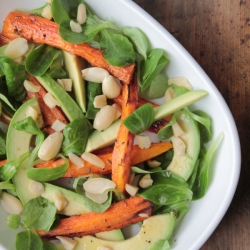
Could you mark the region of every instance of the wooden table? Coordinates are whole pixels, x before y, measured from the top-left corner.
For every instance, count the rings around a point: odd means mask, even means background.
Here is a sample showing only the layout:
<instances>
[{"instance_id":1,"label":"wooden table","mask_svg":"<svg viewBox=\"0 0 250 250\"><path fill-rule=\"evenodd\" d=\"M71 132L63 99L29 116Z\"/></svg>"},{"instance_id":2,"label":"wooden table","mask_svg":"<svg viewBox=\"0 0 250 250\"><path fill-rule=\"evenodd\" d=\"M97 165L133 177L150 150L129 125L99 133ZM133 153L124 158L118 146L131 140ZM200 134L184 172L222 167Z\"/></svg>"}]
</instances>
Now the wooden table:
<instances>
[{"instance_id":1,"label":"wooden table","mask_svg":"<svg viewBox=\"0 0 250 250\"><path fill-rule=\"evenodd\" d=\"M201 249L204 250L246 250L250 249L250 149L249 145L250 143L250 0L133 0L140 6L150 14L172 34L187 50L197 61L216 85L226 101L234 117L238 129L241 142L242 154L242 166L240 180L234 198L228 211L215 231Z\"/></svg>"}]
</instances>

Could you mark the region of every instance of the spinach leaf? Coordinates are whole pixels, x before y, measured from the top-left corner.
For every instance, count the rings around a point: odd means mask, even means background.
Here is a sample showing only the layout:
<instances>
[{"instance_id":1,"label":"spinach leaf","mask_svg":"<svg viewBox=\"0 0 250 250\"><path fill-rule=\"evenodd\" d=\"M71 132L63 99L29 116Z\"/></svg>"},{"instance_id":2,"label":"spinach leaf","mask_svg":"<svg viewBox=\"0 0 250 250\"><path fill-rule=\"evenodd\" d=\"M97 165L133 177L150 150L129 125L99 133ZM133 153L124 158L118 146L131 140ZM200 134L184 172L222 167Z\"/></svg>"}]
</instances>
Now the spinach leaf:
<instances>
[{"instance_id":1,"label":"spinach leaf","mask_svg":"<svg viewBox=\"0 0 250 250\"><path fill-rule=\"evenodd\" d=\"M2 64L7 63L11 63L9 64L13 63L13 60L10 58L6 56L0 56L0 76L5 75L4 69L4 65Z\"/></svg>"},{"instance_id":2,"label":"spinach leaf","mask_svg":"<svg viewBox=\"0 0 250 250\"><path fill-rule=\"evenodd\" d=\"M4 95L0 93L0 100L1 100L7 105L15 112L16 110L9 101Z\"/></svg>"},{"instance_id":3,"label":"spinach leaf","mask_svg":"<svg viewBox=\"0 0 250 250\"><path fill-rule=\"evenodd\" d=\"M140 29L133 27L123 27L123 29L122 30L124 35L129 38L129 39L132 43L134 46L136 50L144 59L145 61L147 58L147 52L149 48L149 41L147 37Z\"/></svg>"},{"instance_id":4,"label":"spinach leaf","mask_svg":"<svg viewBox=\"0 0 250 250\"><path fill-rule=\"evenodd\" d=\"M57 250L58 249L53 243L42 239L43 245L43 250Z\"/></svg>"},{"instance_id":5,"label":"spinach leaf","mask_svg":"<svg viewBox=\"0 0 250 250\"><path fill-rule=\"evenodd\" d=\"M170 84L172 85L168 87L173 89L174 97L176 97L186 93L187 92L191 91L190 90L182 86L179 86L175 84Z\"/></svg>"},{"instance_id":6,"label":"spinach leaf","mask_svg":"<svg viewBox=\"0 0 250 250\"><path fill-rule=\"evenodd\" d=\"M62 145L62 151L64 155L68 156L69 153L73 153L79 155L80 155L84 152L88 138L89 132L89 125L87 119L75 119L66 126L63 131L64 137L64 139Z\"/></svg>"},{"instance_id":7,"label":"spinach leaf","mask_svg":"<svg viewBox=\"0 0 250 250\"><path fill-rule=\"evenodd\" d=\"M158 205L169 205L182 201L188 201L192 199L192 192L189 188L187 183L182 179L166 171L162 171L161 173L156 173L150 176L153 180L154 185L151 186L139 192L138 195L143 197L144 198L149 200Z\"/></svg>"},{"instance_id":8,"label":"spinach leaf","mask_svg":"<svg viewBox=\"0 0 250 250\"><path fill-rule=\"evenodd\" d=\"M150 174L160 172L162 171L162 168L161 167L153 168L155 169L146 170L136 167L132 166L134 167L131 167L131 171L135 173L148 174Z\"/></svg>"},{"instance_id":9,"label":"spinach leaf","mask_svg":"<svg viewBox=\"0 0 250 250\"><path fill-rule=\"evenodd\" d=\"M101 33L101 35L100 46L103 52L103 56L108 63L115 66L122 67L130 64L134 62L136 57L136 55L133 46L129 40L125 37L120 34L117 34L105 29Z\"/></svg>"},{"instance_id":10,"label":"spinach leaf","mask_svg":"<svg viewBox=\"0 0 250 250\"><path fill-rule=\"evenodd\" d=\"M154 160L159 161L157 162L161 162L161 165L160 166L163 170L167 168L171 162L173 157L173 149L169 149L167 152L163 153L162 154L155 157L154 156Z\"/></svg>"},{"instance_id":11,"label":"spinach leaf","mask_svg":"<svg viewBox=\"0 0 250 250\"><path fill-rule=\"evenodd\" d=\"M46 182L50 181L55 180L62 177L66 172L69 164L67 158L63 157L65 159L65 163L57 167L53 168L47 168L49 169L44 168L38 169L40 168L32 168L27 171L27 175L29 179L34 180L40 182Z\"/></svg>"},{"instance_id":12,"label":"spinach leaf","mask_svg":"<svg viewBox=\"0 0 250 250\"><path fill-rule=\"evenodd\" d=\"M6 135L2 130L0 127L0 157L3 156L5 156L6 152Z\"/></svg>"},{"instance_id":13,"label":"spinach leaf","mask_svg":"<svg viewBox=\"0 0 250 250\"><path fill-rule=\"evenodd\" d=\"M87 110L85 116L89 119L94 119L97 113L100 109L94 107L94 100L95 96L103 94L102 93L102 84L99 83L89 82L87 84Z\"/></svg>"},{"instance_id":14,"label":"spinach leaf","mask_svg":"<svg viewBox=\"0 0 250 250\"><path fill-rule=\"evenodd\" d=\"M16 250L24 250L22 249L29 250L35 250L33 249L39 250L43 250L43 244L42 240L39 236L34 234L31 231L27 230L29 231L24 231L17 234L16 239L16 244L15 242L16 248Z\"/></svg>"},{"instance_id":15,"label":"spinach leaf","mask_svg":"<svg viewBox=\"0 0 250 250\"><path fill-rule=\"evenodd\" d=\"M170 248L169 241L167 240L158 240L150 250L170 250Z\"/></svg>"},{"instance_id":16,"label":"spinach leaf","mask_svg":"<svg viewBox=\"0 0 250 250\"><path fill-rule=\"evenodd\" d=\"M31 167L32 167L33 163L36 159L38 155L38 152L44 140L44 135L42 131L38 128L35 122L32 117L28 117L14 124L14 128L20 131L24 131L30 134L35 135L36 135L35 146L35 147L32 151L26 166L27 169Z\"/></svg>"},{"instance_id":17,"label":"spinach leaf","mask_svg":"<svg viewBox=\"0 0 250 250\"><path fill-rule=\"evenodd\" d=\"M205 194L207 190L209 182L209 167L211 166L212 156L213 158L215 152L224 136L223 133L221 133L212 144L205 155L199 159L199 163L197 171L197 175L193 185L192 187L193 195L193 200L197 200L202 198Z\"/></svg>"},{"instance_id":18,"label":"spinach leaf","mask_svg":"<svg viewBox=\"0 0 250 250\"><path fill-rule=\"evenodd\" d=\"M0 56L4 56L5 55L5 51L8 45L8 44L1 46L0 49ZM0 75L1 75L1 74L0 73Z\"/></svg>"},{"instance_id":19,"label":"spinach leaf","mask_svg":"<svg viewBox=\"0 0 250 250\"><path fill-rule=\"evenodd\" d=\"M28 156L29 156L30 152L28 151L15 160L13 161L8 162L2 166L0 168L0 181L9 181L14 175L19 167Z\"/></svg>"},{"instance_id":20,"label":"spinach leaf","mask_svg":"<svg viewBox=\"0 0 250 250\"><path fill-rule=\"evenodd\" d=\"M166 91L168 87L168 77L162 74L158 74L155 78L151 83L149 87L149 89L148 94L147 94L150 99L154 99L163 97L164 96Z\"/></svg>"},{"instance_id":21,"label":"spinach leaf","mask_svg":"<svg viewBox=\"0 0 250 250\"><path fill-rule=\"evenodd\" d=\"M154 110L151 104L148 103L143 105L137 109L131 114L126 118L123 120L123 124L128 128L130 132L134 134L138 134L144 131L151 126L151 125L154 121Z\"/></svg>"},{"instance_id":22,"label":"spinach leaf","mask_svg":"<svg viewBox=\"0 0 250 250\"><path fill-rule=\"evenodd\" d=\"M158 131L157 136L159 140L164 140L168 139L174 135L173 132L172 125L176 123L176 113L174 113L169 123L162 128Z\"/></svg>"},{"instance_id":23,"label":"spinach leaf","mask_svg":"<svg viewBox=\"0 0 250 250\"><path fill-rule=\"evenodd\" d=\"M149 52L147 60L145 60L141 66L142 66L142 80L141 91L145 91L156 77L162 70L166 65L168 63L168 59L167 58L164 54L164 51L161 49L155 48L157 49L153 49Z\"/></svg>"},{"instance_id":24,"label":"spinach leaf","mask_svg":"<svg viewBox=\"0 0 250 250\"><path fill-rule=\"evenodd\" d=\"M27 12L25 13L33 14L39 16L43 17L42 16L42 13L44 8L48 5L49 5L49 3L45 3L44 5L38 8L30 10L17 9L16 11Z\"/></svg>"},{"instance_id":25,"label":"spinach leaf","mask_svg":"<svg viewBox=\"0 0 250 250\"><path fill-rule=\"evenodd\" d=\"M39 76L44 75L51 65L53 61L57 56L59 50L55 48L47 45L46 44L42 44L31 52L30 53L27 57L25 61L25 67L28 73L29 73L34 76Z\"/></svg>"},{"instance_id":26,"label":"spinach leaf","mask_svg":"<svg viewBox=\"0 0 250 250\"><path fill-rule=\"evenodd\" d=\"M53 203L52 204L49 200L42 197L32 199L24 205L23 212L23 225L24 225L26 229L30 229L43 230L48 231L52 225L55 219L56 213L56 208Z\"/></svg>"},{"instance_id":27,"label":"spinach leaf","mask_svg":"<svg viewBox=\"0 0 250 250\"><path fill-rule=\"evenodd\" d=\"M25 71L25 69L24 65L16 64L12 62L4 62L2 63L3 69L3 71L5 75L7 87L8 89L8 94L12 97L17 101L21 101L25 98L26 94L24 87L23 82L28 79L28 77Z\"/></svg>"},{"instance_id":28,"label":"spinach leaf","mask_svg":"<svg viewBox=\"0 0 250 250\"><path fill-rule=\"evenodd\" d=\"M14 229L18 229L21 223L21 219L20 215L16 214L12 214L8 216L7 219L6 224L9 228Z\"/></svg>"}]
</instances>

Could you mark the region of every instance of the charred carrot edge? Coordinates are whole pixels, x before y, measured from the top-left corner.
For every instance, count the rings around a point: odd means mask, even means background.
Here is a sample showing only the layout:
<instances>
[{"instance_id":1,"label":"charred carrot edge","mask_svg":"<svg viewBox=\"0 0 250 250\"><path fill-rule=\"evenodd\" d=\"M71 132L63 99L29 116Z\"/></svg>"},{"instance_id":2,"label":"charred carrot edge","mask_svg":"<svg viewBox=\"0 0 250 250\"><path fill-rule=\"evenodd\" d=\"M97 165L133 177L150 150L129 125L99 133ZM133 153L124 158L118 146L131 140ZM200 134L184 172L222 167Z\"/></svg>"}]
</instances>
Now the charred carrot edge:
<instances>
[{"instance_id":1,"label":"charred carrot edge","mask_svg":"<svg viewBox=\"0 0 250 250\"><path fill-rule=\"evenodd\" d=\"M116 188L125 194L125 186L129 181L130 174L131 156L134 140L134 135L121 123L118 133L112 157L112 179L116 184ZM121 120L123 120L134 111L135 111L138 106L138 92L137 79L135 76L129 85L123 83L122 88L123 97L122 108L122 113Z\"/></svg>"},{"instance_id":2,"label":"charred carrot edge","mask_svg":"<svg viewBox=\"0 0 250 250\"><path fill-rule=\"evenodd\" d=\"M3 27L2 34L9 39L13 39L21 36L25 38L30 42L45 44L62 49L68 52L82 57L94 66L104 68L120 80L128 84L132 78L134 71L135 65L134 63L130 65L123 67L119 67L113 66L107 63L103 57L101 51L97 49L91 47L86 43L79 44L75 44L69 43L61 39L58 32L58 25L54 22L41 17L26 13L20 12L10 12L5 19Z\"/></svg>"},{"instance_id":3,"label":"charred carrot edge","mask_svg":"<svg viewBox=\"0 0 250 250\"><path fill-rule=\"evenodd\" d=\"M1 160L0 162L0 166L2 166L7 163L7 160Z\"/></svg>"},{"instance_id":4,"label":"charred carrot edge","mask_svg":"<svg viewBox=\"0 0 250 250\"><path fill-rule=\"evenodd\" d=\"M0 46L2 46L8 44L10 40L6 37L4 35L0 34Z\"/></svg>"},{"instance_id":5,"label":"charred carrot edge","mask_svg":"<svg viewBox=\"0 0 250 250\"><path fill-rule=\"evenodd\" d=\"M102 169L91 164L82 159L83 163L84 163L84 167L80 168L73 163L69 159L69 166L67 171L63 177L76 177L89 174L111 174L112 168L112 152L113 148L109 148L106 152L106 148L102 154L100 150L96 155L105 163L105 167ZM136 145L133 146L131 157L131 165L135 165L142 162L149 160L169 150L173 145L169 142L161 142L159 143L152 143L150 148L146 149L141 149ZM60 158L55 160L46 161L39 163L34 166L36 168L51 168L61 166L65 161Z\"/></svg>"},{"instance_id":6,"label":"charred carrot edge","mask_svg":"<svg viewBox=\"0 0 250 250\"><path fill-rule=\"evenodd\" d=\"M40 90L37 92L32 92L26 91L27 100L28 99L37 98L41 111L43 118L44 123L42 129L48 133L50 134L54 132L54 131L51 127L51 125L56 121L54 120L59 120L64 123L66 124L68 123L66 118L61 110L57 107L50 109L45 103L43 99L45 95L47 92L33 76L29 75L29 80L35 85L40 86Z\"/></svg>"},{"instance_id":7,"label":"charred carrot edge","mask_svg":"<svg viewBox=\"0 0 250 250\"><path fill-rule=\"evenodd\" d=\"M170 121L172 116L170 115L167 116L153 123L147 130L150 132L156 133L162 128ZM139 106L141 106L147 103L153 104L151 105L154 107L160 106L159 105L145 99L141 98L139 98ZM119 95L117 98L113 99L115 103L119 104L121 107L122 103L122 95Z\"/></svg>"},{"instance_id":8,"label":"charred carrot edge","mask_svg":"<svg viewBox=\"0 0 250 250\"><path fill-rule=\"evenodd\" d=\"M56 236L79 237L88 235L92 235L99 232L108 231L121 228L144 220L146 218L138 216L141 213L146 214L150 216L153 208L153 204L149 201L142 198L142 197L137 196L132 198L126 199L117 203L113 204L109 209L102 213L97 213L93 212L91 213L73 216L69 217L70 218L61 219L57 228L53 230L47 232L47 231L38 230L37 233L42 237L46 239L52 239Z\"/></svg>"}]
</instances>

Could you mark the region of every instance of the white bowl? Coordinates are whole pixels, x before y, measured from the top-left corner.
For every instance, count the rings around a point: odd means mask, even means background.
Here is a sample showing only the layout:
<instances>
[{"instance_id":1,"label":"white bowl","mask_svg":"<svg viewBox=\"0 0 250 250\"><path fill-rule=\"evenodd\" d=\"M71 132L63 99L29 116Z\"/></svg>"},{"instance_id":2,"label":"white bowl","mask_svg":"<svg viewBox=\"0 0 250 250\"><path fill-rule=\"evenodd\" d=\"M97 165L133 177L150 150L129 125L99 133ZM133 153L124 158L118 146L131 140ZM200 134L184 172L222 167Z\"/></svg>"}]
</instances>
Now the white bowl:
<instances>
[{"instance_id":1,"label":"white bowl","mask_svg":"<svg viewBox=\"0 0 250 250\"><path fill-rule=\"evenodd\" d=\"M215 86L197 63L172 35L165 30L161 25L148 14L133 2L129 0L107 0L103 1L97 0L86 0L86 2L97 15L103 19L107 18L121 26L136 26L146 33L150 40L152 47L156 47L164 49L169 55L170 62L167 67L166 72L169 77L185 76L192 84L195 89L203 89L208 91L210 95L193 105L193 109L202 109L212 116L213 122L214 139L220 132L224 132L224 138L216 154L212 163L211 180L206 196L202 199L191 203L190 210L178 228L174 233L174 240L172 243L172 250L189 250L199 249L209 237L218 225L228 208L233 197L238 181L240 170L240 145L236 126L230 111L223 98ZM0 5L0 23L2 23L7 13L15 8L30 9L42 6L45 0L1 0ZM5 222L7 214L0 207L0 249L14 249L16 231L7 228Z\"/></svg>"}]
</instances>

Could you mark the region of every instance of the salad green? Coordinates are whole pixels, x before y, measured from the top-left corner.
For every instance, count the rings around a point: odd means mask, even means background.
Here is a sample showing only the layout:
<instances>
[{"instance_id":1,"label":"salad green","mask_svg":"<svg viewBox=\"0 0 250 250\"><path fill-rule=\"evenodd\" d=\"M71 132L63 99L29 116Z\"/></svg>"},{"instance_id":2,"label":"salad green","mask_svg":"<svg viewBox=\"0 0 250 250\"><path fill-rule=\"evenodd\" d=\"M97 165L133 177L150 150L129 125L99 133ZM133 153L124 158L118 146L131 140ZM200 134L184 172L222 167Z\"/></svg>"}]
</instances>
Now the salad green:
<instances>
[{"instance_id":1,"label":"salad green","mask_svg":"<svg viewBox=\"0 0 250 250\"><path fill-rule=\"evenodd\" d=\"M100 170L100 174L92 173L90 167L87 174L75 176L70 181L70 188L58 185L56 181L64 178L73 163L79 170L82 166L77 166L77 161L83 161L83 153L113 145L115 141L120 124L124 125L132 134L137 135L144 133L156 122L171 114L171 119L156 132L159 140L170 140L174 148L153 158L160 164L154 169L146 162L131 167L131 182L126 184L133 186L137 191L136 195L150 201L154 208L151 216L143 222L143 228L158 218L160 222L169 222L168 226L163 233L157 227L156 241L147 246L147 249L170 249L169 239L174 227L178 224L188 211L190 201L202 198L209 187L209 173L212 163L212 159L223 137L222 133L206 150L206 143L211 142L213 138L212 120L208 113L201 110L191 110L190 105L206 96L209 92L202 90L190 90L174 83L170 85L164 70L169 62L167 52L160 48L151 48L149 40L143 32L135 27L124 27L120 30L118 26L108 20L103 21L93 14L83 0L53 0L51 4L47 3L43 7L27 12L42 16L44 7L50 6L53 19L58 25L58 32L64 41L75 44L86 43L101 50L102 55L108 64L117 67L122 67L137 63L137 76L140 92L151 99L163 97L168 88L173 94L173 98L161 105L154 108L150 102L146 102L124 119L114 118L111 126L103 131L94 130L93 121L100 109L95 107L94 102L95 97L102 94L102 84L90 81L78 88L73 83L73 87L81 91L81 95L66 92L64 88L58 84L57 79L71 78L65 62L64 51L45 44L31 46L32 50L24 59L23 63L19 63L12 58L5 56L4 52L8 45L0 46L0 91L1 117L10 116L7 134L0 128L0 159L4 160L0 167L0 199L3 190L18 198L23 206L22 215L10 214L7 219L7 225L14 230L22 226L26 231L18 233L16 239L16 249L56 249L55 245L42 239L36 230L50 231L57 227L60 220L82 213L103 213L117 202L124 200L129 193L124 194L115 188L106 187L105 192L90 194L84 186L89 178L109 179L111 172L103 172L107 166ZM57 108L65 117L64 128L55 132L63 135L59 153L46 161L39 158L39 152L48 136L52 124L43 124L48 117L43 111L43 105L47 105L44 100L39 99L39 94L34 98L29 98L23 83L30 75L38 81L41 86L57 100ZM139 237L121 241L119 247L116 243L102 241L92 236L86 236L74 239L78 245L76 249L86 242L93 240L94 244L113 244L116 249L126 249L134 244L141 244ZM81 24L82 32L77 33L71 29L70 21L77 22L77 10L81 3L86 7L86 22ZM144 186L133 183L133 178L140 180L146 175L150 176L151 185ZM36 168L38 163L55 163L59 158L64 160L60 165L46 168ZM42 188L41 194L30 187L33 182ZM102 197L107 197L105 201L98 202ZM112 105L115 100L109 100L108 104ZM32 108L32 113L27 115L29 108ZM82 73L78 67L78 76ZM72 153L76 160L71 158ZM54 150L53 144L50 149Z\"/></svg>"}]
</instances>

